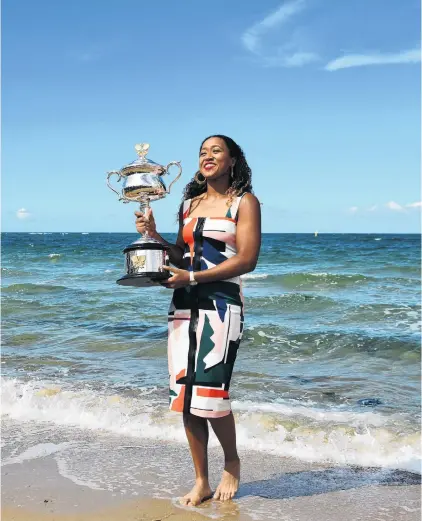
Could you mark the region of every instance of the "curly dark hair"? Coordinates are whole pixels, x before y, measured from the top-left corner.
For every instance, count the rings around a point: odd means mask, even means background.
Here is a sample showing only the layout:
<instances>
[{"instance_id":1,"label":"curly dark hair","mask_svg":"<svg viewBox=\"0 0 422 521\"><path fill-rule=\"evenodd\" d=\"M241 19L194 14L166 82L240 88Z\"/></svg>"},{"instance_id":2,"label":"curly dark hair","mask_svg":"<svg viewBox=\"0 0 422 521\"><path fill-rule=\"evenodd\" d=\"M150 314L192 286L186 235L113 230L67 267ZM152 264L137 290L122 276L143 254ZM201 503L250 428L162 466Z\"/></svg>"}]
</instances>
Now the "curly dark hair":
<instances>
[{"instance_id":1,"label":"curly dark hair","mask_svg":"<svg viewBox=\"0 0 422 521\"><path fill-rule=\"evenodd\" d=\"M230 176L230 184L227 193L229 196L229 206L233 198L248 192L252 192L252 184L251 180L252 174L251 170L247 162L243 151L239 145L232 139L224 135L219 135L217 134L209 136L202 141L200 148L201 151L204 142L211 138L219 138L223 140L228 148L231 157L236 160L233 170L233 177ZM207 191L207 183L199 184L194 177L186 186L183 193L183 200L191 199Z\"/></svg>"}]
</instances>

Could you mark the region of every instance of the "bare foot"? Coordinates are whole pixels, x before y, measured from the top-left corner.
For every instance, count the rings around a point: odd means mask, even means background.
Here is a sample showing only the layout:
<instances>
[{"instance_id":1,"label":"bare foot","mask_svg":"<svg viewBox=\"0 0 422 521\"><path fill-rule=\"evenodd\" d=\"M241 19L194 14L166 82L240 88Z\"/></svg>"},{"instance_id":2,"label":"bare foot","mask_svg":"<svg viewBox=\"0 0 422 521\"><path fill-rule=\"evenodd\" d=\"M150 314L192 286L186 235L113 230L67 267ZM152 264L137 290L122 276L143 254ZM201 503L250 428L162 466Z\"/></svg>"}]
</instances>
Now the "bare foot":
<instances>
[{"instance_id":1,"label":"bare foot","mask_svg":"<svg viewBox=\"0 0 422 521\"><path fill-rule=\"evenodd\" d=\"M180 503L185 506L194 506L198 505L203 502L203 501L212 497L212 491L209 485L208 481L197 481L191 491L182 498L181 497Z\"/></svg>"},{"instance_id":2,"label":"bare foot","mask_svg":"<svg viewBox=\"0 0 422 521\"><path fill-rule=\"evenodd\" d=\"M237 459L232 461L226 462L222 477L214 495L214 498L222 501L226 501L232 499L238 490L240 477L240 461L241 460Z\"/></svg>"}]
</instances>

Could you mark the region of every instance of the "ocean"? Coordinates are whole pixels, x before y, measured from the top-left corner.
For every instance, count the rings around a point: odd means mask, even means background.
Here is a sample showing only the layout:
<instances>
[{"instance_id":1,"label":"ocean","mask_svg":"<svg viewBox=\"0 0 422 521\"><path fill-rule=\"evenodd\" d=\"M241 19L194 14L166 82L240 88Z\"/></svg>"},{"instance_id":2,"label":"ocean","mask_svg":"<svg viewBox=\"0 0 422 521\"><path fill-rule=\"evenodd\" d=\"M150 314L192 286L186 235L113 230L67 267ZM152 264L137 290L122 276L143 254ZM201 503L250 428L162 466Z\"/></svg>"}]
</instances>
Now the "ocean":
<instances>
[{"instance_id":1,"label":"ocean","mask_svg":"<svg viewBox=\"0 0 422 521\"><path fill-rule=\"evenodd\" d=\"M419 234L285 234L264 234L259 262L255 271L242 277L245 300L245 330L232 378L231 397L236 420L239 449L267 457L291 457L302 461L420 472L421 240ZM137 234L97 233L2 233L2 382L3 464L54 454L63 473L94 488L101 488L105 476L88 469L71 472L77 458L74 444L90 440L130 440L134 443L186 444L180 414L168 412L167 315L172 291L161 287L143 289L118 286L114 281L124 274L123 248L137 238ZM68 440L72 440L73 456L66 459ZM157 495L164 493L156 482L152 487Z\"/></svg>"}]
</instances>

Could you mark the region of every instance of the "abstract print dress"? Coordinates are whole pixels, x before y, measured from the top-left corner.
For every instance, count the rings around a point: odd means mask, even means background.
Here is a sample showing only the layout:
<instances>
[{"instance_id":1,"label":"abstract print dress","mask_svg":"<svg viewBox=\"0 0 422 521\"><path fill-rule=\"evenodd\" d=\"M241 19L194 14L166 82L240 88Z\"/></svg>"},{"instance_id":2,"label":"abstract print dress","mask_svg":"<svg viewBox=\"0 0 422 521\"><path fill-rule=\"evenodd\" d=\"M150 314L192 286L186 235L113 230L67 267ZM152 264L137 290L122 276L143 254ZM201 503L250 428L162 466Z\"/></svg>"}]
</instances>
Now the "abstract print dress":
<instances>
[{"instance_id":1,"label":"abstract print dress","mask_svg":"<svg viewBox=\"0 0 422 521\"><path fill-rule=\"evenodd\" d=\"M215 418L228 415L231 411L229 395L229 387L234 364L243 331L243 302L240 277L175 289L170 307L168 319L168 346L170 410L189 413L206 418ZM183 237L185 244L183 268L195 272L209 269L236 255L236 239L237 213L241 198L237 196L224 217L188 217L191 200L185 200L183 208Z\"/></svg>"}]
</instances>

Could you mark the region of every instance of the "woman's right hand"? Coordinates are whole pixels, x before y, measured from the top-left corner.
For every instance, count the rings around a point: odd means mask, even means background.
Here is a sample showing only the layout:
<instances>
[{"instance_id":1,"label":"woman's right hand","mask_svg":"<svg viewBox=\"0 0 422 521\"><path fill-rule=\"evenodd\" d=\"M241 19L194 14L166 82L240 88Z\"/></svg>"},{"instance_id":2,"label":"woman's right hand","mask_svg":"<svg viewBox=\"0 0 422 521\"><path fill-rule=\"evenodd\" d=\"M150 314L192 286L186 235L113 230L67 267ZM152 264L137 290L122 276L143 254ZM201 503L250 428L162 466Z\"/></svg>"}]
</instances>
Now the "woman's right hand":
<instances>
[{"instance_id":1,"label":"woman's right hand","mask_svg":"<svg viewBox=\"0 0 422 521\"><path fill-rule=\"evenodd\" d=\"M136 210L135 214L137 218L135 222L137 231L141 234L147 232L149 236L154 237L154 235L157 235L156 226L153 214L151 208L146 208L145 214Z\"/></svg>"}]
</instances>

